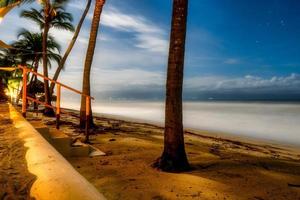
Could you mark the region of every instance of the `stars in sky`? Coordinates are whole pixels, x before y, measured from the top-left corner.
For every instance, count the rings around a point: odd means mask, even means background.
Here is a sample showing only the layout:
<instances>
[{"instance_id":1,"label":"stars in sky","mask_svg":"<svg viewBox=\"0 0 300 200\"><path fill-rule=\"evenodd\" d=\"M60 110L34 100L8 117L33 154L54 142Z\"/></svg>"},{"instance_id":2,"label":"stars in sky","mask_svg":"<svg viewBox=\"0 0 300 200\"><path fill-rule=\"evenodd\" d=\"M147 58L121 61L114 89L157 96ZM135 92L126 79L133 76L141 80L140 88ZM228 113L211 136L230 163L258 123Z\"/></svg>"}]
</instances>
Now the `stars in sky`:
<instances>
[{"instance_id":1,"label":"stars in sky","mask_svg":"<svg viewBox=\"0 0 300 200\"><path fill-rule=\"evenodd\" d=\"M190 0L190 8L188 22L185 74L186 93L196 92L189 84L196 85L200 88L206 88L207 92L216 82L225 81L229 83L241 84L240 90L243 86L245 76L259 77L259 81L252 79L247 79L247 89L252 83L258 87L273 77L281 77L286 81L290 92L295 90L299 84L298 75L291 78L291 74L300 74L300 1L294 0L263 1L259 0ZM172 0L158 0L146 1L126 0L107 1L103 15L93 68L93 86L100 96L110 93L122 95L128 90L129 95L134 90L158 92L156 88L163 88L167 60ZM78 41L68 61L61 78L80 88L80 81L85 51L89 35L89 24L91 20L91 12L84 25ZM34 24L18 17L21 9L32 7L28 4L24 7L16 9L2 22L0 30L0 39L7 42L15 40L17 32L20 28L25 27L35 31L40 31ZM84 3L69 4L67 10L73 13L76 25L84 7ZM73 34L60 31L52 31L64 48ZM285 82L270 82L265 90L266 94L276 90L280 84ZM108 74L113 74L112 78L107 78ZM218 93L225 89L220 87ZM227 91L230 84L226 84ZM195 84L196 79L200 84ZM206 83L199 80L207 80ZM252 92L256 91L254 86Z\"/></svg>"}]
</instances>

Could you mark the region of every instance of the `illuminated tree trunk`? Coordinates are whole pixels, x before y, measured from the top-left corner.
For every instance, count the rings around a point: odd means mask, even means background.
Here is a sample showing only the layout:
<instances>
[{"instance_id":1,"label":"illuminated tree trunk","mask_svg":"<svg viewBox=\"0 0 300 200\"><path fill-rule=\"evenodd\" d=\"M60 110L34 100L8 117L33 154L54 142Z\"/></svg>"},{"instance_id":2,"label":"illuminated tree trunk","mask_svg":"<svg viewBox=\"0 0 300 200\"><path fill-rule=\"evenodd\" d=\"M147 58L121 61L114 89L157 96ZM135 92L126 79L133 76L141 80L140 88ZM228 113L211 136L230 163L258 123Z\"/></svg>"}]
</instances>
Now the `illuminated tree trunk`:
<instances>
[{"instance_id":1,"label":"illuminated tree trunk","mask_svg":"<svg viewBox=\"0 0 300 200\"><path fill-rule=\"evenodd\" d=\"M49 24L50 6L49 0L47 0L43 3L45 3L44 12L44 20L43 39L42 44L43 42L43 57L42 55L43 63L43 75L46 77L48 77L48 71L47 47L47 41L49 29L50 29ZM45 79L44 80L44 87L45 103L49 105L51 105L50 93L49 86L49 81ZM49 116L55 116L54 110L51 108L45 107L44 115Z\"/></svg>"},{"instance_id":2,"label":"illuminated tree trunk","mask_svg":"<svg viewBox=\"0 0 300 200\"><path fill-rule=\"evenodd\" d=\"M182 117L182 87L183 83L184 61L187 17L188 5L188 0L173 0L173 9L171 33L168 64L166 89L165 120L164 145L164 150L161 156L154 165L164 171L175 172L184 171L189 169L189 165L185 151L183 126Z\"/></svg>"},{"instance_id":3,"label":"illuminated tree trunk","mask_svg":"<svg viewBox=\"0 0 300 200\"><path fill-rule=\"evenodd\" d=\"M105 0L96 0L95 5L94 13L92 22L91 27L89 42L87 51L86 56L84 69L83 78L83 83L82 90L84 94L89 95L90 95L90 73L93 60L94 53L96 45L97 38L100 19L103 7L105 3ZM80 120L80 127L85 127L86 117L85 112L86 114L86 100L85 96L81 96ZM93 125L93 119L91 114L90 119L90 124ZM91 107L90 105L90 109L91 111Z\"/></svg>"}]
</instances>

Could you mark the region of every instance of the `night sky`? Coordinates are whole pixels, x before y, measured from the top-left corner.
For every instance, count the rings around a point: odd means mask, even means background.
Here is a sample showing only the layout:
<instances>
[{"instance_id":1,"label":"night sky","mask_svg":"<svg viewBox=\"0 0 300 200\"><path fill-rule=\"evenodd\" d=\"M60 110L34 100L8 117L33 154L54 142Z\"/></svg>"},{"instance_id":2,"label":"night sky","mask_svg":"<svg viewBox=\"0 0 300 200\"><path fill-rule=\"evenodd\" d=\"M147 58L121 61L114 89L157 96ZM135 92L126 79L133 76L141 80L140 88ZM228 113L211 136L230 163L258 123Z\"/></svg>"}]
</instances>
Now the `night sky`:
<instances>
[{"instance_id":1,"label":"night sky","mask_svg":"<svg viewBox=\"0 0 300 200\"><path fill-rule=\"evenodd\" d=\"M300 99L300 1L295 0L190 0L189 11L185 71L184 98L188 100L224 99L229 100L283 100ZM92 85L93 93L97 98L130 99L161 99L164 94L170 26L172 0L108 0L104 9L93 67L92 78ZM70 57L65 70L61 77L62 81L79 89L81 88L82 72L92 13L91 11L82 30L79 40ZM0 38L8 43L16 39L17 32L21 28L25 28L35 31L39 31L38 26L27 20L18 18L20 10L33 6L38 7L35 3L14 9L3 21L0 25ZM76 24L85 6L82 1L71 1L66 10L74 14L74 24ZM72 36L71 33L54 30L51 35L57 36L57 40L65 47Z\"/></svg>"}]
</instances>

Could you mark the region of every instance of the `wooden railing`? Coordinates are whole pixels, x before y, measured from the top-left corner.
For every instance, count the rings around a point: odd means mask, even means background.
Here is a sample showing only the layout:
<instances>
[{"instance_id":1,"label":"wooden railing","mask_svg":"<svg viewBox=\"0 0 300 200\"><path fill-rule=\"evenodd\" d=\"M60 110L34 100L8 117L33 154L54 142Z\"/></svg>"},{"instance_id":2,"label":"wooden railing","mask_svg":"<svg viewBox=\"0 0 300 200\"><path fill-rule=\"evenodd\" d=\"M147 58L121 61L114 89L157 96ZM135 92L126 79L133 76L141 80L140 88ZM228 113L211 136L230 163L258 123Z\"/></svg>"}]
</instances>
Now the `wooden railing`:
<instances>
[{"instance_id":1,"label":"wooden railing","mask_svg":"<svg viewBox=\"0 0 300 200\"><path fill-rule=\"evenodd\" d=\"M49 78L24 66L19 65L17 68L23 70L23 82L22 103L22 114L25 118L26 116L27 104L27 100L33 101L34 102L45 106L46 107L54 109L56 112L56 128L59 129L60 123L61 107L60 103L61 97L61 89L62 87L67 89L80 95L85 97L86 99L86 115L85 134L86 138L85 141L89 143L89 133L90 125L91 109L90 111L91 100L94 100L94 98L79 91L64 84ZM28 73L31 73L37 76L56 84L56 106L53 106L48 104L44 102L42 102L37 99L27 96L27 87Z\"/></svg>"}]
</instances>

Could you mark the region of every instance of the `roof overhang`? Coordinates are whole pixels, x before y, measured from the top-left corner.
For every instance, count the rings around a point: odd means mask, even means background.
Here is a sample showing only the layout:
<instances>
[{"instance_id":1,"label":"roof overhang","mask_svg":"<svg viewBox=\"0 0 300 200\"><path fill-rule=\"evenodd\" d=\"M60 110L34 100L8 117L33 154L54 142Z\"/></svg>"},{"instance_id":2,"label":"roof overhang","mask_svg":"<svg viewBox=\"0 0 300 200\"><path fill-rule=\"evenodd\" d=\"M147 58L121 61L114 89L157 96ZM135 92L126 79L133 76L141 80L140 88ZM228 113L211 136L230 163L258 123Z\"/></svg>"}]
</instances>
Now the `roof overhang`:
<instances>
[{"instance_id":1,"label":"roof overhang","mask_svg":"<svg viewBox=\"0 0 300 200\"><path fill-rule=\"evenodd\" d=\"M12 9L16 6L20 4L21 1L17 1L16 3L13 3L5 7L1 7L0 10L0 22L1 22L5 15Z\"/></svg>"},{"instance_id":2,"label":"roof overhang","mask_svg":"<svg viewBox=\"0 0 300 200\"><path fill-rule=\"evenodd\" d=\"M6 71L11 72L16 70L16 68L14 67L0 67L0 71Z\"/></svg>"},{"instance_id":3,"label":"roof overhang","mask_svg":"<svg viewBox=\"0 0 300 200\"><path fill-rule=\"evenodd\" d=\"M8 49L13 47L7 44L1 40L0 41L0 47L3 48Z\"/></svg>"}]
</instances>

